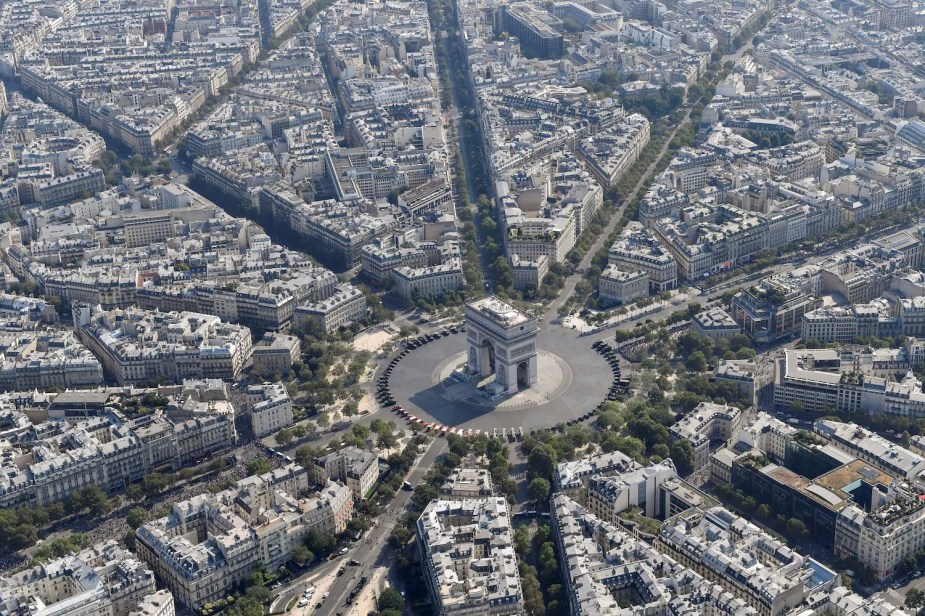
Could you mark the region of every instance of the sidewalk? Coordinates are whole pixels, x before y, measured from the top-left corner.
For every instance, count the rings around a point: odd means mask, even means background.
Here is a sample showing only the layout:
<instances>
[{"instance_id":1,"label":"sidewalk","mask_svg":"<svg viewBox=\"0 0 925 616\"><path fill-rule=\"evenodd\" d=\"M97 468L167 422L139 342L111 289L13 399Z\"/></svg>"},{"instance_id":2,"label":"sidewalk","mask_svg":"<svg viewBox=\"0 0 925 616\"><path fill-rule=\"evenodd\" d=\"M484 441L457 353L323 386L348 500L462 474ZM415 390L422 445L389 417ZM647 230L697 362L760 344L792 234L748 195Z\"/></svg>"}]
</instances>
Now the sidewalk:
<instances>
[{"instance_id":1,"label":"sidewalk","mask_svg":"<svg viewBox=\"0 0 925 616\"><path fill-rule=\"evenodd\" d=\"M655 302L642 308L629 308L625 314L618 314L611 317L602 323L594 325L576 316L565 317L562 322L562 327L574 329L584 335L597 333L601 331L624 324L670 308L680 309L693 299L699 297L700 293L695 287L686 292L678 293L667 300Z\"/></svg>"}]
</instances>

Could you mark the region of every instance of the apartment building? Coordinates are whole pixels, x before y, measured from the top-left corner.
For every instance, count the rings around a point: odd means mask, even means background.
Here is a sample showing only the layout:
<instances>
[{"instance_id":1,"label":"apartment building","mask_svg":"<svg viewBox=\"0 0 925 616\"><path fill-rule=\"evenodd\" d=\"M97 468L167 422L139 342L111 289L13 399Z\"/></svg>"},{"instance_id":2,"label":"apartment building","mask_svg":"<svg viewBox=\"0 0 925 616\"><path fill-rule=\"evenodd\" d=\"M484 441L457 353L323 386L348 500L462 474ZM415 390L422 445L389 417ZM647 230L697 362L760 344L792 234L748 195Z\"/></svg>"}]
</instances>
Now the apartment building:
<instances>
[{"instance_id":1,"label":"apartment building","mask_svg":"<svg viewBox=\"0 0 925 616\"><path fill-rule=\"evenodd\" d=\"M253 346L252 357L252 369L256 374L268 376L273 375L287 375L292 369L293 363L301 360L301 343L299 337L273 332L268 332Z\"/></svg>"},{"instance_id":2,"label":"apartment building","mask_svg":"<svg viewBox=\"0 0 925 616\"><path fill-rule=\"evenodd\" d=\"M588 483L592 477L614 475L628 472L639 467L638 463L621 452L615 451L610 453L587 457L572 461L559 463L554 478L554 488L557 493L561 493L581 503L586 502L586 491Z\"/></svg>"},{"instance_id":3,"label":"apartment building","mask_svg":"<svg viewBox=\"0 0 925 616\"><path fill-rule=\"evenodd\" d=\"M694 459L693 470L697 471L709 464L710 442L716 440L728 441L732 436L738 432L742 419L742 413L737 407L706 402L702 402L692 411L670 427L669 434L673 442L684 439L690 442L694 450Z\"/></svg>"},{"instance_id":4,"label":"apartment building","mask_svg":"<svg viewBox=\"0 0 925 616\"><path fill-rule=\"evenodd\" d=\"M436 245L432 245L413 242L403 242L401 237L397 235L391 235L369 243L363 246L361 250L361 263L363 276L379 286L387 286L391 281L391 272L400 267L416 269L439 263L439 253Z\"/></svg>"},{"instance_id":5,"label":"apartment building","mask_svg":"<svg viewBox=\"0 0 925 616\"><path fill-rule=\"evenodd\" d=\"M310 325L314 326L325 332L330 332L366 318L366 296L359 289L347 284L338 284L333 295L324 300L303 305L296 308L293 319L293 324L300 329Z\"/></svg>"},{"instance_id":6,"label":"apartment building","mask_svg":"<svg viewBox=\"0 0 925 616\"><path fill-rule=\"evenodd\" d=\"M646 118L639 114L629 114L606 130L598 132L581 140L575 150L584 159L595 178L601 186L608 187L618 181L637 160L641 152L649 142L650 134L650 124Z\"/></svg>"},{"instance_id":7,"label":"apartment building","mask_svg":"<svg viewBox=\"0 0 925 616\"><path fill-rule=\"evenodd\" d=\"M813 431L827 440L836 447L881 470L894 476L914 480L920 479L925 470L925 458L918 454L856 424L823 419L814 422Z\"/></svg>"},{"instance_id":8,"label":"apartment building","mask_svg":"<svg viewBox=\"0 0 925 616\"><path fill-rule=\"evenodd\" d=\"M715 153L706 149L685 147L680 149L669 164L667 176L671 186L686 194L696 193L705 187L710 176L708 170L718 162L719 158Z\"/></svg>"},{"instance_id":9,"label":"apartment building","mask_svg":"<svg viewBox=\"0 0 925 616\"><path fill-rule=\"evenodd\" d=\"M649 278L647 273L641 270L629 272L619 269L616 265L608 264L600 276L598 283L598 293L600 301L609 304L619 304L630 303L649 295Z\"/></svg>"},{"instance_id":10,"label":"apartment building","mask_svg":"<svg viewBox=\"0 0 925 616\"><path fill-rule=\"evenodd\" d=\"M773 461L781 464L785 461L787 450L798 431L793 425L786 423L767 413L759 411L751 422L741 427L738 433L734 435L735 444L744 450L755 449L762 451ZM728 479L725 483L730 483L732 479Z\"/></svg>"},{"instance_id":11,"label":"apartment building","mask_svg":"<svg viewBox=\"0 0 925 616\"><path fill-rule=\"evenodd\" d=\"M174 224L174 218L170 212L156 211L129 215L123 217L123 231L126 247L133 248L146 246L165 241L173 236Z\"/></svg>"},{"instance_id":12,"label":"apartment building","mask_svg":"<svg viewBox=\"0 0 925 616\"><path fill-rule=\"evenodd\" d=\"M656 549L685 567L742 599L761 616L780 616L799 606L813 593L821 593L835 589L837 576L835 572L810 558L797 553L753 524L721 507L706 509L691 509L664 523L655 543ZM714 566L721 561L724 566Z\"/></svg>"},{"instance_id":13,"label":"apartment building","mask_svg":"<svg viewBox=\"0 0 925 616\"><path fill-rule=\"evenodd\" d=\"M884 335L892 331L901 331L900 321L889 315L890 308L886 302L876 301L870 303L841 306L822 307L804 314L801 319L801 337L805 340L817 340L821 342L829 342L852 343L855 339Z\"/></svg>"},{"instance_id":14,"label":"apartment building","mask_svg":"<svg viewBox=\"0 0 925 616\"><path fill-rule=\"evenodd\" d=\"M691 320L691 331L702 337L715 340L727 338L733 335L742 333L741 328L727 311L719 307L714 307L703 311L695 315Z\"/></svg>"},{"instance_id":15,"label":"apartment building","mask_svg":"<svg viewBox=\"0 0 925 616\"><path fill-rule=\"evenodd\" d=\"M921 383L909 370L909 355L896 349L887 353L879 352L858 354L842 353L834 349L817 349L813 350L785 350L784 355L775 362L774 406L790 408L796 405L812 412L844 411L895 414L913 419L925 416L925 398Z\"/></svg>"},{"instance_id":16,"label":"apartment building","mask_svg":"<svg viewBox=\"0 0 925 616\"><path fill-rule=\"evenodd\" d=\"M173 597L167 591L157 591L154 573L131 553L120 546L116 540L111 539L70 555L31 568L8 577L0 578L0 613L11 616L38 614L50 616L97 616L101 614L151 614L155 616L173 616ZM154 606L158 607L156 612L145 611Z\"/></svg>"},{"instance_id":17,"label":"apartment building","mask_svg":"<svg viewBox=\"0 0 925 616\"><path fill-rule=\"evenodd\" d=\"M420 268L398 267L392 271L392 280L396 294L405 302L410 303L417 298L429 299L440 297L449 293L455 293L464 286L464 275L460 259L452 258L444 263Z\"/></svg>"},{"instance_id":18,"label":"apartment building","mask_svg":"<svg viewBox=\"0 0 925 616\"><path fill-rule=\"evenodd\" d=\"M288 561L292 551L311 529L332 535L343 531L352 511L352 498L349 488L330 482L319 492L307 498L300 497L307 490L308 480L305 470L294 464L269 473L240 480L234 487L216 494L204 494L176 504L168 515L140 526L135 532L138 557L148 563L178 602L191 609L197 609L227 595L234 586L248 579L254 567L261 562L272 571Z\"/></svg>"},{"instance_id":19,"label":"apartment building","mask_svg":"<svg viewBox=\"0 0 925 616\"><path fill-rule=\"evenodd\" d=\"M540 10L525 2L519 2L504 7L495 14L495 29L498 33L505 32L517 37L523 46L539 57L553 59L561 57L564 52L564 36L552 25L561 22L550 14Z\"/></svg>"},{"instance_id":20,"label":"apartment building","mask_svg":"<svg viewBox=\"0 0 925 616\"><path fill-rule=\"evenodd\" d=\"M245 391L245 396L251 416L251 424L254 435L259 438L274 433L283 428L293 424L292 401L284 384L280 383L265 384L249 386Z\"/></svg>"},{"instance_id":21,"label":"apartment building","mask_svg":"<svg viewBox=\"0 0 925 616\"><path fill-rule=\"evenodd\" d=\"M901 562L925 546L925 504L919 498L918 490L908 484L905 477L898 478L879 469L892 462L887 458L874 465L850 456L844 449L852 447L867 457L870 447L855 447L835 437L827 446L822 439L806 438L797 433L788 444L787 467L769 463L757 452L741 456L733 462L731 483L737 488L754 496L758 502L771 504L774 511L786 517L795 517L803 521L816 541L832 550L837 558L854 558L870 568L879 579L886 579L899 572ZM821 435L834 432L823 427Z\"/></svg>"},{"instance_id":22,"label":"apartment building","mask_svg":"<svg viewBox=\"0 0 925 616\"><path fill-rule=\"evenodd\" d=\"M174 312L162 313L136 309L106 311L99 308L93 309L86 305L78 305L75 309L75 321L78 326L78 335L100 359L107 372L120 384L165 381L178 382L185 378L215 378L233 380L240 378L244 365L250 357L252 348L251 332L246 326L226 324L217 316L190 312Z\"/></svg>"},{"instance_id":23,"label":"apartment building","mask_svg":"<svg viewBox=\"0 0 925 616\"><path fill-rule=\"evenodd\" d=\"M608 264L629 272L641 270L648 275L650 293L658 293L675 288L677 284L677 263L672 255L638 222L630 222L624 228L619 237L610 248L608 254Z\"/></svg>"},{"instance_id":24,"label":"apartment building","mask_svg":"<svg viewBox=\"0 0 925 616\"><path fill-rule=\"evenodd\" d=\"M35 182L32 188L35 200L42 208L49 208L76 200L83 195L93 195L105 189L106 185L104 176L101 170L93 168Z\"/></svg>"},{"instance_id":25,"label":"apartment building","mask_svg":"<svg viewBox=\"0 0 925 616\"><path fill-rule=\"evenodd\" d=\"M678 272L682 278L692 281L741 266L753 260L756 254L766 249L769 229L767 220L750 212L726 205L717 206L692 205L682 211L679 219L665 218L655 221L652 228L677 262Z\"/></svg>"},{"instance_id":26,"label":"apartment building","mask_svg":"<svg viewBox=\"0 0 925 616\"><path fill-rule=\"evenodd\" d=\"M545 255L541 255L535 260L522 259L518 254L512 254L510 259L513 275L513 287L519 290L534 289L539 289L549 270L549 260Z\"/></svg>"},{"instance_id":27,"label":"apartment building","mask_svg":"<svg viewBox=\"0 0 925 616\"><path fill-rule=\"evenodd\" d=\"M0 331L0 390L6 391L29 389L75 388L96 387L104 383L103 365L71 331L54 329L39 331L18 331L13 327L8 331Z\"/></svg>"},{"instance_id":28,"label":"apartment building","mask_svg":"<svg viewBox=\"0 0 925 616\"><path fill-rule=\"evenodd\" d=\"M187 134L186 145L187 152L194 157L216 157L226 152L243 149L263 143L263 134L260 126L256 123L236 122L227 120L232 116L232 106L228 102L221 105L204 120L192 126Z\"/></svg>"},{"instance_id":29,"label":"apartment building","mask_svg":"<svg viewBox=\"0 0 925 616\"><path fill-rule=\"evenodd\" d=\"M759 151L752 153L748 156L749 160L768 169L773 177L782 176L792 181L796 181L806 178L818 178L826 161L824 153L820 147L811 141L805 141L797 143Z\"/></svg>"},{"instance_id":30,"label":"apartment building","mask_svg":"<svg viewBox=\"0 0 925 616\"><path fill-rule=\"evenodd\" d=\"M49 417L48 421L37 424L21 434L10 433L3 442L14 455L0 462L0 507L44 506L67 499L71 494L87 486L95 485L109 492L118 492L152 472L174 471L232 448L237 438L234 422L234 408L214 390L201 390L193 383L186 383L166 407L128 422L113 411L118 399L105 392L69 392L57 395L47 408L32 408L28 401L21 402L24 411L10 410L5 419L15 425L29 413L32 417Z\"/></svg>"},{"instance_id":31,"label":"apartment building","mask_svg":"<svg viewBox=\"0 0 925 616\"><path fill-rule=\"evenodd\" d=\"M777 278L770 278L736 293L730 304L730 314L745 334L757 342L767 343L786 338L802 330L802 316L822 306L822 300L785 280Z\"/></svg>"},{"instance_id":32,"label":"apartment building","mask_svg":"<svg viewBox=\"0 0 925 616\"><path fill-rule=\"evenodd\" d=\"M750 405L756 404L758 399L758 390L768 382L761 378L760 367L756 361L748 360L721 360L717 364L714 374L714 381L717 385L726 384L730 385L737 389L742 398Z\"/></svg>"},{"instance_id":33,"label":"apartment building","mask_svg":"<svg viewBox=\"0 0 925 616\"><path fill-rule=\"evenodd\" d=\"M284 185L262 188L259 195L260 211L273 218L275 223L291 230L305 240L308 251L318 258L331 260L350 268L360 262L362 246L392 231L397 225L397 221L388 216L380 217L369 214L365 208L373 209L370 203L362 200L346 202L327 200L308 203Z\"/></svg>"},{"instance_id":34,"label":"apartment building","mask_svg":"<svg viewBox=\"0 0 925 616\"><path fill-rule=\"evenodd\" d=\"M567 254L574 246L577 238L574 216L561 214L551 218L530 218L523 216L520 211L509 208L505 212L512 215L506 216L506 230L505 241L507 255L517 255L520 259L532 261L545 257L550 265L562 262Z\"/></svg>"},{"instance_id":35,"label":"apartment building","mask_svg":"<svg viewBox=\"0 0 925 616\"><path fill-rule=\"evenodd\" d=\"M377 452L363 450L353 446L348 446L337 451L315 459L312 466L311 479L316 484L323 484L330 480L335 480L345 484L352 490L354 502L359 502L367 497L377 480L380 472Z\"/></svg>"},{"instance_id":36,"label":"apartment building","mask_svg":"<svg viewBox=\"0 0 925 616\"><path fill-rule=\"evenodd\" d=\"M128 616L175 616L175 608L172 594L167 589L161 589L141 600L137 606L132 611L128 613Z\"/></svg>"},{"instance_id":37,"label":"apartment building","mask_svg":"<svg viewBox=\"0 0 925 616\"><path fill-rule=\"evenodd\" d=\"M453 471L439 490L439 500L461 500L490 497L494 495L491 477L489 469L464 467Z\"/></svg>"},{"instance_id":38,"label":"apartment building","mask_svg":"<svg viewBox=\"0 0 925 616\"><path fill-rule=\"evenodd\" d=\"M514 548L512 527L506 501L499 497L456 500L434 500L425 508L416 524L417 544L427 587L434 613L439 616L462 614L515 615L523 613L523 596Z\"/></svg>"},{"instance_id":39,"label":"apartment building","mask_svg":"<svg viewBox=\"0 0 925 616\"><path fill-rule=\"evenodd\" d=\"M428 211L438 210L451 203L452 199L451 187L444 178L438 178L430 181L402 193L397 200L399 207L406 211L409 217L417 217Z\"/></svg>"},{"instance_id":40,"label":"apartment building","mask_svg":"<svg viewBox=\"0 0 925 616\"><path fill-rule=\"evenodd\" d=\"M668 555L659 552L649 543L620 525L603 520L567 496L558 493L552 498L551 528L558 547L560 565L568 598L570 613L592 616L625 615L635 612L646 614L735 614L739 616L757 616L758 612L739 597L716 586L691 569L682 567ZM633 606L623 607L627 601L633 601Z\"/></svg>"},{"instance_id":41,"label":"apartment building","mask_svg":"<svg viewBox=\"0 0 925 616\"><path fill-rule=\"evenodd\" d=\"M611 476L596 476L589 479L587 497L587 508L600 519L613 524L619 523L619 514L632 507L638 507L644 516L651 518L661 517L663 513L660 491L662 485L679 477L670 458L656 464Z\"/></svg>"}]
</instances>

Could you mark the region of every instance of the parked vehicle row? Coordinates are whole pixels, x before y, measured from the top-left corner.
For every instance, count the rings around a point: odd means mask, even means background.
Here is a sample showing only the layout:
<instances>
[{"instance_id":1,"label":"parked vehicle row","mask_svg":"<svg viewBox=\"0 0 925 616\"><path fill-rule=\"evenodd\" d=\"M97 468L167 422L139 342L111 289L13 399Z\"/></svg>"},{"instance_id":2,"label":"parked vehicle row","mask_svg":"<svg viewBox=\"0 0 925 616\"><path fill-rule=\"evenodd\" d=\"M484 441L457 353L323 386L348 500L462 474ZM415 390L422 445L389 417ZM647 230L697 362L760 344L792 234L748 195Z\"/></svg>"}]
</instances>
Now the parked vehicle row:
<instances>
[{"instance_id":1,"label":"parked vehicle row","mask_svg":"<svg viewBox=\"0 0 925 616\"><path fill-rule=\"evenodd\" d=\"M377 384L375 398L381 407L388 407L396 404L395 398L392 394L389 384L389 380L395 367L410 351L433 341L465 330L465 325L460 326L452 326L436 333L427 334L419 336L404 343L404 347L389 363L378 379Z\"/></svg>"}]
</instances>

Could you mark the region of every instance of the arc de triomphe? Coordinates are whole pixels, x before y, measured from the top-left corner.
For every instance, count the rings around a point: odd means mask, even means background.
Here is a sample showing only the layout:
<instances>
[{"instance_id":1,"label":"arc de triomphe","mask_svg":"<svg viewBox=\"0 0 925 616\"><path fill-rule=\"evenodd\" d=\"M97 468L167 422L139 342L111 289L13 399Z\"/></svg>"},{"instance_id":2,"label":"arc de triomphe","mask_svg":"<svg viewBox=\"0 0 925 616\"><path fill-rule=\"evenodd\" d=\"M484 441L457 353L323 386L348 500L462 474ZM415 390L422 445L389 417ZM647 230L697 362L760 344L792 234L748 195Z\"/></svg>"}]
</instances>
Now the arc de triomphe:
<instances>
[{"instance_id":1,"label":"arc de triomphe","mask_svg":"<svg viewBox=\"0 0 925 616\"><path fill-rule=\"evenodd\" d=\"M468 371L483 377L494 373L496 382L504 394L512 394L534 385L537 381L537 357L536 340L538 328L537 320L493 295L467 305L465 309L465 321L467 329L468 355Z\"/></svg>"}]
</instances>

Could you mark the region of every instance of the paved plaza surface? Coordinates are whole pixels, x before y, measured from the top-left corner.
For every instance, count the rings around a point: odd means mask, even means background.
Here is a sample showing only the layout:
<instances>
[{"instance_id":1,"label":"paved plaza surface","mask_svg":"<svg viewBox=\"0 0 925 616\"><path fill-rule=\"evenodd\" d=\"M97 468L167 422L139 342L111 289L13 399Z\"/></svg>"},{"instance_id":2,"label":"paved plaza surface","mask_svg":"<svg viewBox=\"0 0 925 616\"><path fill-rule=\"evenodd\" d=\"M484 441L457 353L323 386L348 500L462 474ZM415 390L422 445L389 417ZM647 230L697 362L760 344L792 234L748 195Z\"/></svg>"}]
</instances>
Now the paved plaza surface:
<instances>
[{"instance_id":1,"label":"paved plaza surface","mask_svg":"<svg viewBox=\"0 0 925 616\"><path fill-rule=\"evenodd\" d=\"M542 323L537 340L539 381L536 386L509 397L490 400L475 389L489 380L463 382L452 378L453 369L465 363L467 350L466 333L462 332L443 337L413 350L396 365L390 379L391 391L397 403L424 421L435 421L443 425L485 430L523 427L524 431L551 426L581 416L593 409L605 399L613 378L609 365L592 347L595 338L579 336L576 331Z\"/></svg>"}]
</instances>

